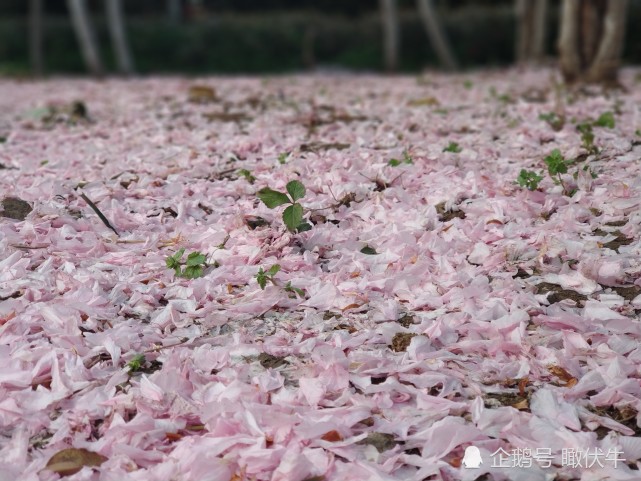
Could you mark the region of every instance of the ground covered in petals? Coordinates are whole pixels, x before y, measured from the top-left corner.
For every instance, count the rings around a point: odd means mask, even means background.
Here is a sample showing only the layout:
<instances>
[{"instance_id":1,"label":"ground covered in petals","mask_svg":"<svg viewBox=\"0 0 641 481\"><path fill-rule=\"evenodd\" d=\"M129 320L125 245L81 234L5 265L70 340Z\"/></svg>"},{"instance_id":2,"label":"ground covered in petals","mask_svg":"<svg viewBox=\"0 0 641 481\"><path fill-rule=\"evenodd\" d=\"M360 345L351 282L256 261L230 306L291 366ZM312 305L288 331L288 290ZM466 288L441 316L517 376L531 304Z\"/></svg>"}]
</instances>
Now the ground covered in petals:
<instances>
[{"instance_id":1,"label":"ground covered in petals","mask_svg":"<svg viewBox=\"0 0 641 481\"><path fill-rule=\"evenodd\" d=\"M503 71L451 76L428 74L417 77L331 76L184 79L0 81L0 480L76 480L141 481L580 480L638 480L641 454L641 255L641 95L635 70L622 73L623 91L561 87L552 71ZM291 231L283 220L286 204L269 208L257 194L268 188L282 193L294 179L305 187L290 214ZM296 230L301 207L305 228Z\"/></svg>"}]
</instances>

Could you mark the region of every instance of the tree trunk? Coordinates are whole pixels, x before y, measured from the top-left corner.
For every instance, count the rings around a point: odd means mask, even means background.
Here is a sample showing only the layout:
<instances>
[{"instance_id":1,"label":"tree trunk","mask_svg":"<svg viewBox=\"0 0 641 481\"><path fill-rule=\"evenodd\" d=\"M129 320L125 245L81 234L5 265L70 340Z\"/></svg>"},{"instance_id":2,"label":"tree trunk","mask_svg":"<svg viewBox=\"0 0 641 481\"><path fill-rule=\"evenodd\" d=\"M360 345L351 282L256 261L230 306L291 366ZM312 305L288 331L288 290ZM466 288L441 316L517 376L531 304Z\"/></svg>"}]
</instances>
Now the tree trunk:
<instances>
[{"instance_id":1,"label":"tree trunk","mask_svg":"<svg viewBox=\"0 0 641 481\"><path fill-rule=\"evenodd\" d=\"M30 60L33 74L37 76L42 76L44 69L43 38L43 4L42 0L30 0L29 9L30 7L29 36Z\"/></svg>"},{"instance_id":2,"label":"tree trunk","mask_svg":"<svg viewBox=\"0 0 641 481\"><path fill-rule=\"evenodd\" d=\"M399 24L396 0L380 0L380 6L382 19L383 31L384 57L384 62L386 70L391 71L395 71L398 65L400 38Z\"/></svg>"},{"instance_id":3,"label":"tree trunk","mask_svg":"<svg viewBox=\"0 0 641 481\"><path fill-rule=\"evenodd\" d=\"M441 26L441 23L435 11L432 0L417 0L419 14L424 25L431 43L436 52L440 62L446 69L451 70L457 69L457 64L446 37Z\"/></svg>"},{"instance_id":4,"label":"tree trunk","mask_svg":"<svg viewBox=\"0 0 641 481\"><path fill-rule=\"evenodd\" d=\"M86 65L89 71L94 75L102 75L104 70L92 29L90 24L87 10L85 0L66 0L71 17L74 30L78 41L80 45L82 54Z\"/></svg>"},{"instance_id":5,"label":"tree trunk","mask_svg":"<svg viewBox=\"0 0 641 481\"><path fill-rule=\"evenodd\" d=\"M128 75L133 74L134 70L132 57L127 40L125 31L121 0L105 0L108 25L110 32L112 43L115 50L118 69L121 73Z\"/></svg>"},{"instance_id":6,"label":"tree trunk","mask_svg":"<svg viewBox=\"0 0 641 481\"><path fill-rule=\"evenodd\" d=\"M580 81L593 83L616 84L622 54L625 30L625 17L628 0L564 0L562 12L561 27L559 39L560 63L560 68L566 82L571 83Z\"/></svg>"},{"instance_id":7,"label":"tree trunk","mask_svg":"<svg viewBox=\"0 0 641 481\"><path fill-rule=\"evenodd\" d=\"M517 31L516 56L518 63L533 62L537 63L542 60L545 52L545 45L548 5L548 0L516 0Z\"/></svg>"}]
</instances>

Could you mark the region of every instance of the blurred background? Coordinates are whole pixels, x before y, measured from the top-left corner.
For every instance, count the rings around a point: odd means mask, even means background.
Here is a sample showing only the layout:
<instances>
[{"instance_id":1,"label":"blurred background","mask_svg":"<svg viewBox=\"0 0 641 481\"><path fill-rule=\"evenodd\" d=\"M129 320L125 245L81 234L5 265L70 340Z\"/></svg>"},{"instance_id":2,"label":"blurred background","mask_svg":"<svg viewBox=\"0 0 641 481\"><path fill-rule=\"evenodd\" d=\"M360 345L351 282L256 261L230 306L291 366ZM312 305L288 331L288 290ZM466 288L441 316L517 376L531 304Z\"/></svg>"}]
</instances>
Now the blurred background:
<instances>
[{"instance_id":1,"label":"blurred background","mask_svg":"<svg viewBox=\"0 0 641 481\"><path fill-rule=\"evenodd\" d=\"M84 10L89 36L93 37L99 63L98 72L128 71L145 74L168 73L207 74L293 72L316 69L326 70L414 72L438 66L467 68L508 65L514 63L518 55L517 23L514 0L446 0L429 2L455 65L450 65L438 55L419 7L421 2L411 0L251 0L0 0L0 74L23 76L31 73L64 74L84 73L92 69L78 39L78 25L74 31L72 9L79 4ZM641 32L633 26L641 20L641 1L630 1L627 13L627 31L623 54L624 63L641 63ZM556 56L560 2L552 0L544 13L547 27L543 35L541 56ZM392 15L397 26L396 41L385 32L385 19ZM109 21L110 15L121 16L121 33L113 31ZM123 39L129 60L118 57L118 34ZM119 12L110 11L109 4L117 4ZM384 10L392 4L394 12Z\"/></svg>"}]
</instances>

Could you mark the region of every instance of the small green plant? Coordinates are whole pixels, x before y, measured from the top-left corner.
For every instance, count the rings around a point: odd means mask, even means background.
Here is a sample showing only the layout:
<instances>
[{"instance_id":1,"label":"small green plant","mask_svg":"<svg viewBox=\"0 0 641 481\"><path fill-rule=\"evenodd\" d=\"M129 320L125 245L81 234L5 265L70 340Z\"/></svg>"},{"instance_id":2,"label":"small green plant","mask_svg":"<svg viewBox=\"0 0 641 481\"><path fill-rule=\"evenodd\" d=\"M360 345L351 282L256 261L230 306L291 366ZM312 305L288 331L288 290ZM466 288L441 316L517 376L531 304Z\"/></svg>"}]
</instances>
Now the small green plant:
<instances>
[{"instance_id":1,"label":"small green plant","mask_svg":"<svg viewBox=\"0 0 641 481\"><path fill-rule=\"evenodd\" d=\"M528 190L533 191L537 189L540 182L543 178L542 176L533 171L522 169L519 174L516 181L522 187L526 187Z\"/></svg>"},{"instance_id":2,"label":"small green plant","mask_svg":"<svg viewBox=\"0 0 641 481\"><path fill-rule=\"evenodd\" d=\"M304 289L298 288L291 285L291 281L289 281L284 288L285 291L292 294L290 297L296 297L297 294L300 298L305 298L306 293Z\"/></svg>"},{"instance_id":3,"label":"small green plant","mask_svg":"<svg viewBox=\"0 0 641 481\"><path fill-rule=\"evenodd\" d=\"M245 169L240 169L238 172L239 175L243 177L251 184L253 184L256 180L256 179L249 170Z\"/></svg>"},{"instance_id":4,"label":"small green plant","mask_svg":"<svg viewBox=\"0 0 641 481\"><path fill-rule=\"evenodd\" d=\"M268 187L259 190L257 194L259 198L268 208L272 209L285 204L290 204L283 212L282 217L287 229L292 232L302 232L310 230L312 228L311 224L303 221L304 210L301 204L297 201L305 196L306 190L303 184L298 181L294 180L287 183L286 188L288 195L284 192L276 191Z\"/></svg>"},{"instance_id":5,"label":"small green plant","mask_svg":"<svg viewBox=\"0 0 641 481\"><path fill-rule=\"evenodd\" d=\"M614 114L609 111L601 114L595 122L594 120L594 126L602 127L611 129L615 127L615 121Z\"/></svg>"},{"instance_id":6,"label":"small green plant","mask_svg":"<svg viewBox=\"0 0 641 481\"><path fill-rule=\"evenodd\" d=\"M568 165L566 160L558 149L554 149L551 154L545 157L544 162L548 168L548 172L551 177L556 184L562 186L564 194L568 193L566 186L563 181L562 174L567 173L568 169Z\"/></svg>"},{"instance_id":7,"label":"small green plant","mask_svg":"<svg viewBox=\"0 0 641 481\"><path fill-rule=\"evenodd\" d=\"M186 249L182 248L172 256L168 256L166 259L166 267L174 270L177 277L181 277L189 279L194 279L203 276L204 267L206 267L206 256L197 251L190 253L187 257L186 263L182 261L182 257Z\"/></svg>"},{"instance_id":8,"label":"small green plant","mask_svg":"<svg viewBox=\"0 0 641 481\"><path fill-rule=\"evenodd\" d=\"M128 362L127 366L129 370L130 373L139 371L142 368L146 361L145 355L143 354L137 354Z\"/></svg>"},{"instance_id":9,"label":"small green plant","mask_svg":"<svg viewBox=\"0 0 641 481\"><path fill-rule=\"evenodd\" d=\"M262 290L264 290L268 281L275 285L277 285L273 277L279 272L281 268L279 264L274 264L265 272L261 266L255 277L258 283Z\"/></svg>"},{"instance_id":10,"label":"small green plant","mask_svg":"<svg viewBox=\"0 0 641 481\"><path fill-rule=\"evenodd\" d=\"M395 167L401 165L402 163L407 164L413 164L413 160L411 156L409 155L407 151L403 151L403 158L402 160L396 159L394 158L389 160L388 165Z\"/></svg>"},{"instance_id":11,"label":"small green plant","mask_svg":"<svg viewBox=\"0 0 641 481\"><path fill-rule=\"evenodd\" d=\"M561 116L554 112L539 114L539 119L545 121L550 125L553 130L558 131L562 130L565 123L565 117Z\"/></svg>"},{"instance_id":12,"label":"small green plant","mask_svg":"<svg viewBox=\"0 0 641 481\"><path fill-rule=\"evenodd\" d=\"M577 125L577 129L580 134L582 140L582 144L585 149L590 153L597 154L598 150L594 143L595 136L594 135L592 123L588 122L583 122Z\"/></svg>"},{"instance_id":13,"label":"small green plant","mask_svg":"<svg viewBox=\"0 0 641 481\"><path fill-rule=\"evenodd\" d=\"M289 155L289 152L282 152L284 153L280 153L278 157L278 162L282 165L284 165L286 162Z\"/></svg>"},{"instance_id":14,"label":"small green plant","mask_svg":"<svg viewBox=\"0 0 641 481\"><path fill-rule=\"evenodd\" d=\"M460 153L462 150L458 143L454 142L450 142L447 147L443 148L443 152Z\"/></svg>"}]
</instances>

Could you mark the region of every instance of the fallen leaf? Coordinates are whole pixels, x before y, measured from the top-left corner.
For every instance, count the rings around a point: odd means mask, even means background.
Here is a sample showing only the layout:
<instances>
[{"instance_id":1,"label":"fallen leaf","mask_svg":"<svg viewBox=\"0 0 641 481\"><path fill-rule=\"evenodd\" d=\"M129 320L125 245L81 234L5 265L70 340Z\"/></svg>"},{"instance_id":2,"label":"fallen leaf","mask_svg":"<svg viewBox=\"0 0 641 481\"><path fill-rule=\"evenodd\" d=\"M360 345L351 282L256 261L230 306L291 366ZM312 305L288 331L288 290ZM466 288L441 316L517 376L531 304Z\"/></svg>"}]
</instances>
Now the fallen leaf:
<instances>
[{"instance_id":1,"label":"fallen leaf","mask_svg":"<svg viewBox=\"0 0 641 481\"><path fill-rule=\"evenodd\" d=\"M46 469L56 473L63 477L72 475L78 472L85 466L90 467L99 466L108 459L97 453L81 448L68 448L60 451L52 456L47 463Z\"/></svg>"},{"instance_id":2,"label":"fallen leaf","mask_svg":"<svg viewBox=\"0 0 641 481\"><path fill-rule=\"evenodd\" d=\"M349 309L354 309L358 308L362 306L362 304L352 303L342 308L341 311L345 311Z\"/></svg>"},{"instance_id":3,"label":"fallen leaf","mask_svg":"<svg viewBox=\"0 0 641 481\"><path fill-rule=\"evenodd\" d=\"M194 85L189 88L188 95L189 101L195 103L208 103L215 102L217 99L216 93L214 89L208 86L198 85Z\"/></svg>"},{"instance_id":4,"label":"fallen leaf","mask_svg":"<svg viewBox=\"0 0 641 481\"><path fill-rule=\"evenodd\" d=\"M343 438L339 432L335 430L333 430L326 433L322 436L321 435L321 439L330 442L336 442L341 441L344 439Z\"/></svg>"},{"instance_id":5,"label":"fallen leaf","mask_svg":"<svg viewBox=\"0 0 641 481\"><path fill-rule=\"evenodd\" d=\"M511 406L519 410L522 410L529 409L529 404L527 399L522 399Z\"/></svg>"},{"instance_id":6,"label":"fallen leaf","mask_svg":"<svg viewBox=\"0 0 641 481\"><path fill-rule=\"evenodd\" d=\"M518 386L519 390L519 394L523 397L525 397L525 389L528 383L529 383L529 380L526 376L519 381Z\"/></svg>"},{"instance_id":7,"label":"fallen leaf","mask_svg":"<svg viewBox=\"0 0 641 481\"><path fill-rule=\"evenodd\" d=\"M21 199L14 197L8 197L2 200L2 212L0 212L1 216L17 220L25 220L28 214L32 211L32 207L25 201Z\"/></svg>"},{"instance_id":8,"label":"fallen leaf","mask_svg":"<svg viewBox=\"0 0 641 481\"><path fill-rule=\"evenodd\" d=\"M566 387L571 387L575 385L579 381L562 367L553 365L548 367L549 372L556 376L566 383Z\"/></svg>"}]
</instances>

